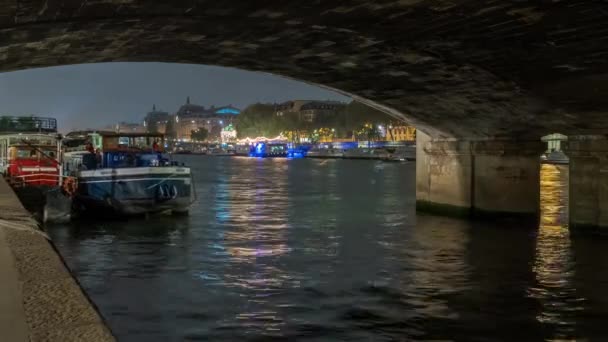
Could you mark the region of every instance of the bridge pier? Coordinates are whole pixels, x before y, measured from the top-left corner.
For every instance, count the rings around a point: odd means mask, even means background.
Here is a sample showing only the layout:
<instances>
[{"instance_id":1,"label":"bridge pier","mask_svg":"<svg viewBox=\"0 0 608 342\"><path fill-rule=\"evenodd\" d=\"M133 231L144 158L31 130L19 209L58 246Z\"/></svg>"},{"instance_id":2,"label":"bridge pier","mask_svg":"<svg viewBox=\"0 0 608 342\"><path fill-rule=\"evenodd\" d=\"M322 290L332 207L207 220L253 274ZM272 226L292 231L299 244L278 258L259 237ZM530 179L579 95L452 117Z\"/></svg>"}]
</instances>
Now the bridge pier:
<instances>
[{"instance_id":1,"label":"bridge pier","mask_svg":"<svg viewBox=\"0 0 608 342\"><path fill-rule=\"evenodd\" d=\"M462 140L434 140L423 134L419 134L417 144L416 197L417 195L417 210L443 215L466 217L481 217L514 216L535 221L538 221L539 197L540 154L545 150L541 141L489 140L466 141Z\"/></svg>"},{"instance_id":2,"label":"bridge pier","mask_svg":"<svg viewBox=\"0 0 608 342\"><path fill-rule=\"evenodd\" d=\"M588 136L572 136L568 138L568 145L566 153L570 159L569 185L571 190L570 195L569 208L570 230L588 233L599 233L608 234L608 140L606 136Z\"/></svg>"}]
</instances>

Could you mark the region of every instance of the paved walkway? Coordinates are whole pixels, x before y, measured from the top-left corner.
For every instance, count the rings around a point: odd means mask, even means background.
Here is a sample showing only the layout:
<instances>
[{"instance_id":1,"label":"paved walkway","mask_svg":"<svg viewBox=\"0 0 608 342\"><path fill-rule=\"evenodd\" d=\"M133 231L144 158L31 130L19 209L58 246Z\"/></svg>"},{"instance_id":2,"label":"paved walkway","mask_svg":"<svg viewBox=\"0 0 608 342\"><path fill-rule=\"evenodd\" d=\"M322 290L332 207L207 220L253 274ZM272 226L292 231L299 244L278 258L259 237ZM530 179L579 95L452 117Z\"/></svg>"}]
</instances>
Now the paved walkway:
<instances>
[{"instance_id":1,"label":"paved walkway","mask_svg":"<svg viewBox=\"0 0 608 342\"><path fill-rule=\"evenodd\" d=\"M59 341L63 342L76 341L98 342L114 341L113 337L95 309L70 273L46 236L38 227L37 223L23 207L14 193L2 178L0 178L0 341L15 342Z\"/></svg>"}]
</instances>

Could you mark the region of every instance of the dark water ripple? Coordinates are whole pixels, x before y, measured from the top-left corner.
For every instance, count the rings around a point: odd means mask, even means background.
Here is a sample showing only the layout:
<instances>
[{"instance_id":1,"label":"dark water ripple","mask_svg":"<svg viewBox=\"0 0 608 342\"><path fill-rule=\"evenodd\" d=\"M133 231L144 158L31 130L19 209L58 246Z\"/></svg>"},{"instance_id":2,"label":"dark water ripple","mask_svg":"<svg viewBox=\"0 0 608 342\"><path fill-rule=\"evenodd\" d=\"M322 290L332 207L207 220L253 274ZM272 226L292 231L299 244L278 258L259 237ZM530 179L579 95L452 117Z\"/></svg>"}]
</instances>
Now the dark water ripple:
<instances>
[{"instance_id":1,"label":"dark water ripple","mask_svg":"<svg viewBox=\"0 0 608 342\"><path fill-rule=\"evenodd\" d=\"M161 217L123 222L78 223L49 227L49 232L64 257L121 341L392 341L427 340L482 341L608 340L608 252L608 241L569 237L566 224L567 175L562 168L544 166L542 178L542 223L538 231L506 223L471 223L429 216L415 216L414 164L379 164L364 161L270 160L188 157L187 162L194 167L200 201L187 218Z\"/></svg>"}]
</instances>

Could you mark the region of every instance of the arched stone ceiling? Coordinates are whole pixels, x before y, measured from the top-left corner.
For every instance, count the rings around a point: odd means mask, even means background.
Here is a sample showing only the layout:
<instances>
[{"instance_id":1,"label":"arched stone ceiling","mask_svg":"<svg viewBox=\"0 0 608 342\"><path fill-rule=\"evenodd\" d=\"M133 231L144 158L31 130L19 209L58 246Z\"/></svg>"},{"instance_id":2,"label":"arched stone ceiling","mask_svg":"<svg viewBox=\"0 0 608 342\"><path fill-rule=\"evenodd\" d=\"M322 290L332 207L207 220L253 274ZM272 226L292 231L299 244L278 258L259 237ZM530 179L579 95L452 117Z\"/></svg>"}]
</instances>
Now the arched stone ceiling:
<instances>
[{"instance_id":1,"label":"arched stone ceiling","mask_svg":"<svg viewBox=\"0 0 608 342\"><path fill-rule=\"evenodd\" d=\"M116 61L159 61L219 65L272 73L326 86L359 96L409 120L433 136L476 138L493 137L536 137L555 131L574 134L605 133L608 128L608 1L546 0L377 0L371 1L349 0L338 1L316 0L165 0L0 0L0 71L68 64Z\"/></svg>"}]
</instances>

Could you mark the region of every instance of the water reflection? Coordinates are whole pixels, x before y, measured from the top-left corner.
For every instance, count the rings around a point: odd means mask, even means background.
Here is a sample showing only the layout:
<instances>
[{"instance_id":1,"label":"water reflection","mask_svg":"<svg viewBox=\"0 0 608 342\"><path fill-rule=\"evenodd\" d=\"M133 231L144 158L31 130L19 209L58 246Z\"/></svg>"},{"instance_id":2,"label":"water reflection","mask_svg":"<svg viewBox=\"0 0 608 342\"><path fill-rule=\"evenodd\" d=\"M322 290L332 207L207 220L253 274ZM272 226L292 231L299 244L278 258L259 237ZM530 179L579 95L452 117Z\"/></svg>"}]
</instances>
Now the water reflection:
<instances>
[{"instance_id":1,"label":"water reflection","mask_svg":"<svg viewBox=\"0 0 608 342\"><path fill-rule=\"evenodd\" d=\"M531 297L537 299L540 304L540 311L537 316L537 320L545 325L548 335L556 339L572 338L576 336L576 315L584 309L582 305L584 299L579 296L576 289L573 285L574 271L574 263L568 226L568 165L562 165L542 164L540 189L541 217L536 246L536 254L533 269L537 281L529 290Z\"/></svg>"},{"instance_id":2,"label":"water reflection","mask_svg":"<svg viewBox=\"0 0 608 342\"><path fill-rule=\"evenodd\" d=\"M543 169L543 222L539 230L524 229L512 223L475 223L431 216L415 216L414 164L385 164L382 168L365 161L275 160L189 157L188 163L195 167L195 181L201 200L188 217L50 227L48 232L121 341L198 341L271 340L368 341L397 340L518 341L608 337L608 301L602 289L608 287L608 274L600 271L608 266L607 241L570 240L563 222L567 175L557 169Z\"/></svg>"},{"instance_id":3,"label":"water reflection","mask_svg":"<svg viewBox=\"0 0 608 342\"><path fill-rule=\"evenodd\" d=\"M225 230L225 240L226 248L231 258L230 266L225 269L223 277L229 287L235 286L251 294L246 303L235 316L233 320L225 320L217 329L235 328L239 326L261 331L270 334L281 329L285 322L269 298L280 294L283 288L290 286L290 279L283 268L274 261L290 251L287 245L286 237L289 226L288 218L289 200L287 185L287 161L282 159L257 159L254 165L254 177L246 177L242 179L233 179L228 186L226 195L218 192L217 203L223 203L228 209L232 219L226 222L221 229ZM232 194L233 198L227 198L228 194Z\"/></svg>"}]
</instances>

